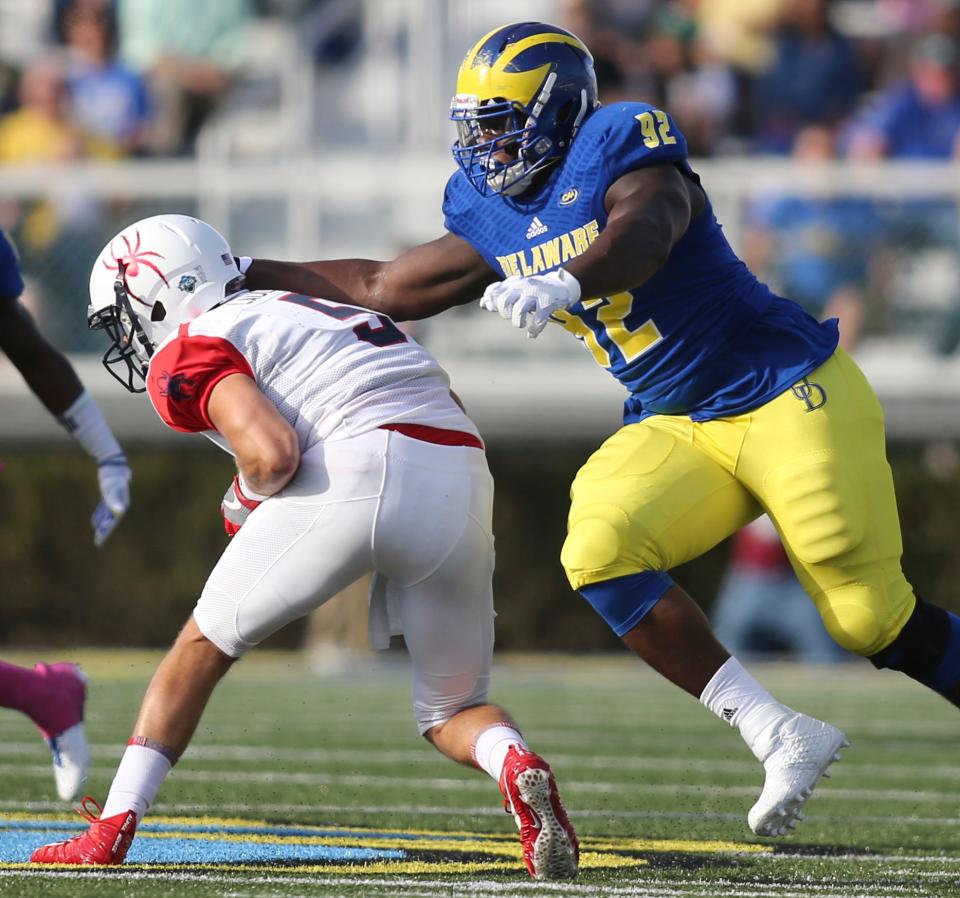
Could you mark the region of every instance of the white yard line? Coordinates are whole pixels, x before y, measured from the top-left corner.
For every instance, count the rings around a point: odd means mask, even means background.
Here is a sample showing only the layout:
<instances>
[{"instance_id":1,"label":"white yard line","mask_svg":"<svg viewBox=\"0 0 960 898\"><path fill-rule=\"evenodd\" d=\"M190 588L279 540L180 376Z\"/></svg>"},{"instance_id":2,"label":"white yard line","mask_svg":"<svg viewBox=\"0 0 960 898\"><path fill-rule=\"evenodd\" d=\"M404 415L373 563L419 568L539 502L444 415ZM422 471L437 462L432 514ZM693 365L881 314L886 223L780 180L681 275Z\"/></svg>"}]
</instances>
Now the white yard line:
<instances>
[{"instance_id":1,"label":"white yard line","mask_svg":"<svg viewBox=\"0 0 960 898\"><path fill-rule=\"evenodd\" d=\"M260 770L241 771L177 769L175 776L178 781L300 785L305 786L342 786L395 788L440 791L491 790L491 783L485 778L456 779L444 777L413 777L384 775L338 774ZM638 781L592 782L566 780L561 783L562 791L593 794L618 794L631 793L659 795L757 796L758 786L694 784L682 783L649 783ZM817 793L822 798L902 802L908 804L932 803L941 804L954 801L957 796L939 791L924 791L904 789L874 789L840 788L830 786ZM28 765L0 764L0 774L34 778L49 777L50 771L46 765ZM115 772L114 767L92 767L89 775L108 777Z\"/></svg>"},{"instance_id":2,"label":"white yard line","mask_svg":"<svg viewBox=\"0 0 960 898\"><path fill-rule=\"evenodd\" d=\"M738 882L726 879L711 880L699 879L681 883L669 883L662 880L649 881L639 876L636 885L613 885L536 882L502 882L487 880L468 882L441 879L425 880L382 877L320 877L295 873L285 876L226 875L206 872L174 872L112 871L108 874L95 870L71 871L27 869L21 870L0 870L0 878L63 879L71 880L98 879L104 884L113 881L156 881L228 883L243 886L255 884L292 885L302 883L311 887L310 895L316 895L317 888L362 886L367 895L373 890L391 895L434 896L445 894L470 895L475 897L549 893L560 896L610 896L614 898L672 898L682 896L694 898L722 895L734 898L770 898L771 891L744 887ZM825 898L898 898L922 894L919 884L916 890L900 885L884 891L852 892L837 884L805 882L801 890L776 889L777 898L807 898L812 894Z\"/></svg>"},{"instance_id":3,"label":"white yard line","mask_svg":"<svg viewBox=\"0 0 960 898\"><path fill-rule=\"evenodd\" d=\"M435 765L439 755L431 751L385 749L381 750L329 749L295 749L272 746L228 745L201 745L189 748L181 763L215 761L314 763L345 761L387 764L393 763ZM574 755L566 753L550 752L549 759L554 768L567 766L601 770L608 769L645 771L692 771L705 768L717 772L755 776L759 770L758 762L751 760L722 760L707 756L647 757L604 755ZM844 759L843 773L847 775L858 774L881 777L926 777L960 781L960 766L950 765L856 763L855 756ZM30 758L43 751L43 745L37 742L0 742L0 756ZM100 758L119 758L126 746L118 744L99 743L90 745L94 756Z\"/></svg>"}]
</instances>

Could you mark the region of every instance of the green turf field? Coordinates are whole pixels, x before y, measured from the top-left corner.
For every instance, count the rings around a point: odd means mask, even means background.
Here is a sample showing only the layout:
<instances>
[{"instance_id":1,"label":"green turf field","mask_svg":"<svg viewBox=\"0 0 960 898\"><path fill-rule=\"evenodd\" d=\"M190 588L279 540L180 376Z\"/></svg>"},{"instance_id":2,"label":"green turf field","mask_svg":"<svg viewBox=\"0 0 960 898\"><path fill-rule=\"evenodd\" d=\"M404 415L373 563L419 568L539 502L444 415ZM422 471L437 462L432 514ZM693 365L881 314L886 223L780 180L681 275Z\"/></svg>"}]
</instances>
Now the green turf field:
<instances>
[{"instance_id":1,"label":"green turf field","mask_svg":"<svg viewBox=\"0 0 960 898\"><path fill-rule=\"evenodd\" d=\"M234 896L618 896L891 896L960 896L960 716L948 704L899 677L856 662L839 668L759 667L760 676L783 700L842 726L853 744L808 805L808 818L791 838L774 842L751 836L744 818L759 790L761 772L734 731L629 658L500 658L492 695L519 716L531 745L550 759L583 844L582 873L575 883L533 884L522 868L512 820L502 812L496 785L477 772L455 767L417 739L410 712L407 673L401 655L357 667L348 674L314 676L299 655L256 653L236 667L219 689L191 748L165 785L132 850L142 852L140 861L116 870L31 868L21 864L38 838L63 838L75 817L56 800L45 750L28 722L12 712L0 712L0 896L17 896ZM88 792L102 801L157 655L77 653L92 679L88 729L97 756Z\"/></svg>"}]
</instances>

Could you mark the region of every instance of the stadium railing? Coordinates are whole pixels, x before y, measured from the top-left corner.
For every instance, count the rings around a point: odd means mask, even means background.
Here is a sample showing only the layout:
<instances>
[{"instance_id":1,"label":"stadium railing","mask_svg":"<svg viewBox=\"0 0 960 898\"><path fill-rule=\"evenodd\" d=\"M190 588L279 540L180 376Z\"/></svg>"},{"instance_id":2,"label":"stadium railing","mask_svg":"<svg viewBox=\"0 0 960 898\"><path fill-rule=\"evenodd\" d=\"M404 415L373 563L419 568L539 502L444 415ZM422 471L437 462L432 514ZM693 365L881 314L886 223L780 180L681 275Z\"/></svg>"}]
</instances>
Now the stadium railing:
<instances>
[{"instance_id":1,"label":"stadium railing","mask_svg":"<svg viewBox=\"0 0 960 898\"><path fill-rule=\"evenodd\" d=\"M0 192L4 197L4 224L19 241L29 286L26 299L52 338L70 352L125 438L164 439L165 433L143 401L123 394L89 355L99 344L85 331L86 286L90 264L103 243L122 226L144 215L176 211L199 215L219 227L243 254L299 259L346 256L385 257L443 232L440 198L453 164L446 153L386 155L363 150L230 164L199 160L142 161L0 168ZM789 200L801 211L775 234L781 251L803 269L798 240L810 255L808 268L847 266L862 278L867 307L865 335L855 353L883 400L892 438L960 437L960 270L958 262L957 168L946 164L826 164L804 168L789 160L749 158L702 161L696 165L731 242L739 249L770 205ZM553 328L533 345L499 320L466 307L417 326L413 333L438 354L483 430L492 438L525 439L608 433L618 420L622 391L573 340ZM0 395L6 440L56 438L60 433L27 392L9 364L0 363ZM774 269L763 275L784 292L783 273ZM810 227L791 227L806 214ZM523 396L510 387L523 380ZM849 203L860 208L850 217Z\"/></svg>"}]
</instances>

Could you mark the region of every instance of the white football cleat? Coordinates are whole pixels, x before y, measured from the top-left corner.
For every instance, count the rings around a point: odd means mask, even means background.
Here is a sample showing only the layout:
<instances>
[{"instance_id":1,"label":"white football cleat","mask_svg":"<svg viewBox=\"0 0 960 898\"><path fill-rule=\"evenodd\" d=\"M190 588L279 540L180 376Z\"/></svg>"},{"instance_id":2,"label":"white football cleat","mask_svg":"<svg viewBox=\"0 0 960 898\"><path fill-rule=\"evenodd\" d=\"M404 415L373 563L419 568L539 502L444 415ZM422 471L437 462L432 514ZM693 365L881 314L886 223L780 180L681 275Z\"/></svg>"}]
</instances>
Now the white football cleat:
<instances>
[{"instance_id":1,"label":"white football cleat","mask_svg":"<svg viewBox=\"0 0 960 898\"><path fill-rule=\"evenodd\" d=\"M802 810L822 775L830 776L826 771L832 762L840 760L840 749L850 746L845 734L830 724L799 713L788 718L772 732L767 750L757 756L762 760L766 773L764 786L759 798L748 814L748 824L755 834L763 836L782 836L795 827L803 817Z\"/></svg>"},{"instance_id":2,"label":"white football cleat","mask_svg":"<svg viewBox=\"0 0 960 898\"><path fill-rule=\"evenodd\" d=\"M65 801L70 801L75 798L86 780L90 758L88 745L84 732L84 726L81 721L54 737L49 737L47 741L53 756L53 766L58 796Z\"/></svg>"},{"instance_id":3,"label":"white football cleat","mask_svg":"<svg viewBox=\"0 0 960 898\"><path fill-rule=\"evenodd\" d=\"M62 800L71 802L77 795L86 778L89 764L89 750L83 727L87 677L78 665L67 662L52 664L40 663L34 666L38 674L44 678L49 688L42 707L44 721L48 729L40 727L41 735L51 751L57 791Z\"/></svg>"}]
</instances>

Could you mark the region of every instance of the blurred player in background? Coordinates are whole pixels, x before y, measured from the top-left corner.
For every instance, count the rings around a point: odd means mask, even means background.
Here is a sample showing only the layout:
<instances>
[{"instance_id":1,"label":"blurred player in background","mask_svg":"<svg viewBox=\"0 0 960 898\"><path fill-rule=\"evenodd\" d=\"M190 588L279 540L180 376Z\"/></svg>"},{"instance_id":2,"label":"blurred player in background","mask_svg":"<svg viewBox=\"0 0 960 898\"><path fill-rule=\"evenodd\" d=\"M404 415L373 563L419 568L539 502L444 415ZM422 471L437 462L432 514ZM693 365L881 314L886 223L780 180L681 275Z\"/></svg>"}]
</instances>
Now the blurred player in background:
<instances>
[{"instance_id":1,"label":"blurred player in background","mask_svg":"<svg viewBox=\"0 0 960 898\"><path fill-rule=\"evenodd\" d=\"M120 864L161 783L186 747L216 684L236 659L281 627L315 609L359 577L372 572L371 631L376 646L386 648L391 634L403 634L413 662L414 709L419 731L446 757L482 769L497 781L520 829L526 867L535 878L569 878L577 873L578 845L547 763L529 750L506 709L487 703L494 634L492 483L478 431L450 391L449 379L434 359L383 315L303 295L249 292L224 239L211 226L186 216L163 215L133 224L109 243L95 263L91 279L91 327L103 327L113 342L103 360L133 392L144 382L157 413L174 430L205 433L235 456L238 470L222 502L225 527L234 538L217 563L187 624L154 676L103 810L85 835L35 851L33 862Z\"/></svg>"},{"instance_id":2,"label":"blurred player in background","mask_svg":"<svg viewBox=\"0 0 960 898\"><path fill-rule=\"evenodd\" d=\"M481 304L536 337L550 320L569 330L628 390L623 426L590 458L573 483L568 535L560 557L570 580L634 652L738 730L766 770L764 789L747 818L757 835L782 835L802 818L803 804L846 740L840 730L780 705L715 639L700 609L666 572L706 551L765 511L775 523L799 577L835 641L879 666L900 669L956 703L960 700L960 619L916 598L900 569L901 537L879 403L863 376L838 344L836 322L820 323L761 284L729 248L697 176L688 165L685 139L667 113L642 102L598 106L590 52L577 37L555 26L528 22L499 27L482 38L465 56L450 113L460 135L452 150L460 170L449 179L444 197L447 235L386 262L354 259L295 264L257 260L248 271L252 284L317 293L403 319L426 317L481 295Z\"/></svg>"},{"instance_id":3,"label":"blurred player in background","mask_svg":"<svg viewBox=\"0 0 960 898\"><path fill-rule=\"evenodd\" d=\"M122 450L93 399L83 387L69 361L44 338L19 300L24 288L16 253L9 238L0 230L0 347L38 398L96 461L101 499L92 517L94 545L101 546L129 505L130 470ZM83 726L86 687L83 674L73 663L37 664L34 670L0 662L0 706L22 711L36 723L52 752L57 791L63 800L73 799L86 776L89 757Z\"/></svg>"}]
</instances>

